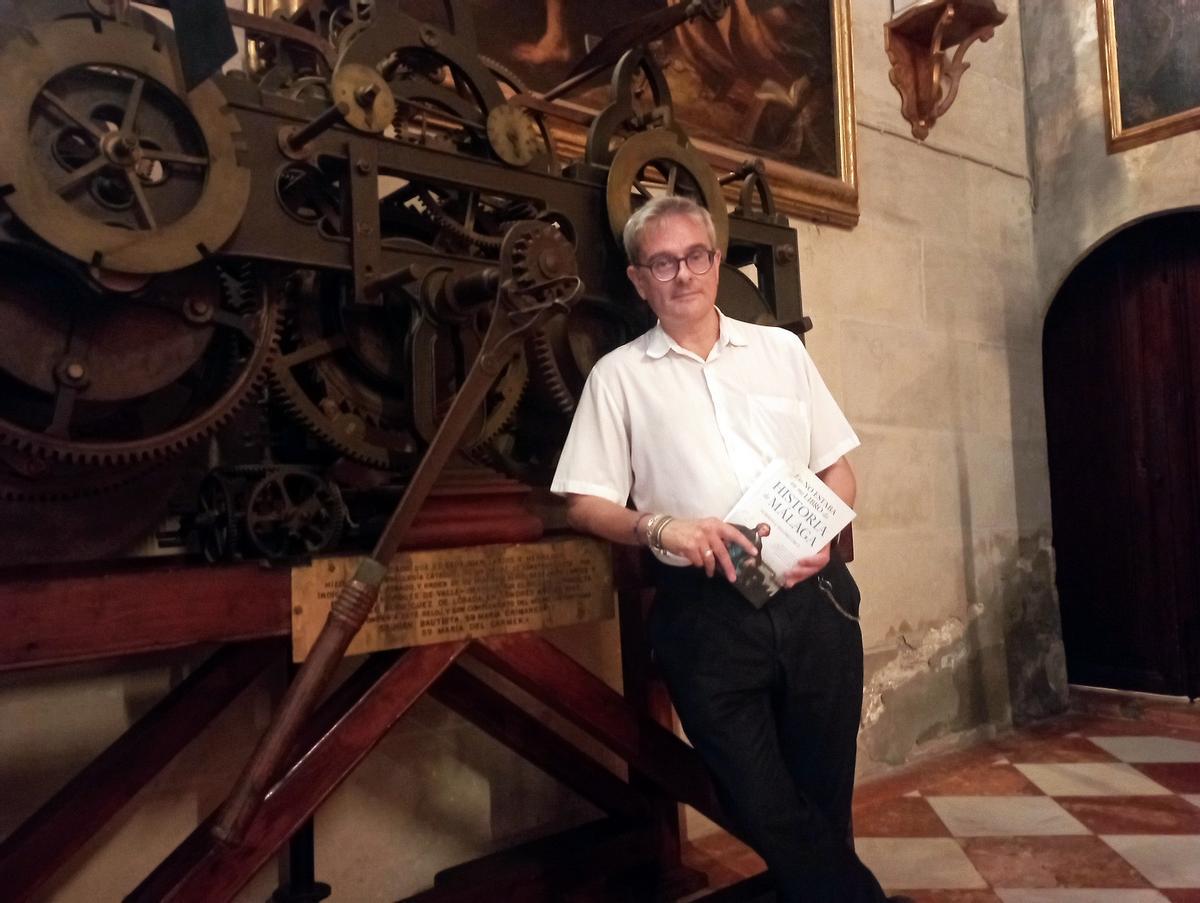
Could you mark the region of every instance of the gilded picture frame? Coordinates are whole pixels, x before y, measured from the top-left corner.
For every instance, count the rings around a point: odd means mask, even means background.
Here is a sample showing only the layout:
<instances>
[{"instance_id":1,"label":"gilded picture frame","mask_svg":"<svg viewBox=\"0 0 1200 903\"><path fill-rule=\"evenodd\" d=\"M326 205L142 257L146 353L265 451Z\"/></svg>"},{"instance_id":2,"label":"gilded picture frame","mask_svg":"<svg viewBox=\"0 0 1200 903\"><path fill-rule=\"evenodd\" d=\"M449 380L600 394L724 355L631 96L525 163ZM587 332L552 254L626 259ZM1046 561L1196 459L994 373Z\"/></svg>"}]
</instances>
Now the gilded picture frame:
<instances>
[{"instance_id":1,"label":"gilded picture frame","mask_svg":"<svg viewBox=\"0 0 1200 903\"><path fill-rule=\"evenodd\" d=\"M1108 153L1117 153L1200 128L1200 19L1179 0L1096 0Z\"/></svg>"},{"instance_id":2,"label":"gilded picture frame","mask_svg":"<svg viewBox=\"0 0 1200 903\"><path fill-rule=\"evenodd\" d=\"M798 0L765 6L755 0L732 0L729 11L720 23L697 21L664 38L659 48L677 116L697 147L719 170L731 170L754 156L763 160L779 211L807 219L849 227L858 222L859 208L854 102L850 0ZM680 0L611 0L600 5L589 0L547 0L528 16L506 21L496 13L498 0L470 0L478 21L490 24L479 32L480 52L518 74L530 91L544 92L558 83L572 61L584 53L585 39L594 38L631 19ZM568 157L581 155L585 136L581 127L555 129L561 154ZM606 82L600 82L580 96L570 95L565 99L595 111L606 102ZM559 25L557 56L538 60L538 44L547 45L557 16ZM764 47L787 48L784 55L763 53ZM792 69L780 68L785 59Z\"/></svg>"}]
</instances>

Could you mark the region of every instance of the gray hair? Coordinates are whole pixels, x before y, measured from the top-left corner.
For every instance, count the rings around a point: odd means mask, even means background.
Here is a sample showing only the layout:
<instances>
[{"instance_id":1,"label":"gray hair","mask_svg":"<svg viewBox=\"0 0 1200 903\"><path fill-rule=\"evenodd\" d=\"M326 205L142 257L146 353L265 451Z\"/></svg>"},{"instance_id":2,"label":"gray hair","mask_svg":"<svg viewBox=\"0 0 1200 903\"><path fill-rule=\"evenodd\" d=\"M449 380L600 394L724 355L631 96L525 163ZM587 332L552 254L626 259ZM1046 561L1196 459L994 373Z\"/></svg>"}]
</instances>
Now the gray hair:
<instances>
[{"instance_id":1,"label":"gray hair","mask_svg":"<svg viewBox=\"0 0 1200 903\"><path fill-rule=\"evenodd\" d=\"M643 233L653 223L670 216L690 216L704 225L708 236L710 247L716 247L716 235L714 223L708 210L693 200L685 196L662 196L650 200L634 212L624 227L622 238L624 247L628 260L632 263L637 263Z\"/></svg>"}]
</instances>

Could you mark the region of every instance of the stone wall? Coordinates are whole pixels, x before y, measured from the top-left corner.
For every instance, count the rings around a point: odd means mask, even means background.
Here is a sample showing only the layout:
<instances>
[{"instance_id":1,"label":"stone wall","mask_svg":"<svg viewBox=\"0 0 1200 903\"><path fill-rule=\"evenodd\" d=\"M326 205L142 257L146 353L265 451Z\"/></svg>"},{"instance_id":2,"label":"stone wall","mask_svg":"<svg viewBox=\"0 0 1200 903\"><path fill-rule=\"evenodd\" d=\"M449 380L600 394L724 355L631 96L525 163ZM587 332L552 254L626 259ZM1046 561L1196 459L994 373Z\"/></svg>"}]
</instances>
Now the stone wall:
<instances>
[{"instance_id":1,"label":"stone wall","mask_svg":"<svg viewBox=\"0 0 1200 903\"><path fill-rule=\"evenodd\" d=\"M1107 153L1096 10L1093 0L1023 0L1021 10L1027 57L1033 157L1037 189L1034 222L1038 270L1044 312L1064 279L1087 252L1113 233L1139 219L1159 213L1200 206L1200 131L1195 131L1113 155Z\"/></svg>"},{"instance_id":2,"label":"stone wall","mask_svg":"<svg viewBox=\"0 0 1200 903\"><path fill-rule=\"evenodd\" d=\"M971 48L959 98L923 144L915 141L899 114L899 96L888 80L882 25L892 12L889 0L857 0L853 6L862 221L853 231L799 224L805 308L816 324L808 345L864 442L851 458L860 476L855 572L863 589L863 628L868 657L862 750L865 770L906 760L930 744L1060 709L1065 703L1065 674L1053 587L1040 360L1041 302L1035 275L1030 180L1026 146L1021 24L1014 8L991 41Z\"/></svg>"},{"instance_id":3,"label":"stone wall","mask_svg":"<svg viewBox=\"0 0 1200 903\"><path fill-rule=\"evenodd\" d=\"M881 42L889 0L853 2L862 221L850 231L798 222L806 312L816 321L808 346L865 443L852 457L861 481L854 570L864 591L863 626L868 658L861 765L868 772L1063 706L1065 682L1052 581L1039 348L1044 293L1038 290L1026 142L1020 21L1014 11L992 42L974 47L959 100L924 145L915 141L901 118ZM424 701L317 814L318 878L334 883L338 899L393 900L427 886L440 868L594 816L590 807L435 703ZM96 666L0 678L1 837L182 677L191 662L168 658L123 667ZM264 725L282 676L261 680L73 861L49 898L65 901L116 898L147 872L220 800ZM615 686L619 678L616 625L556 631L552 638ZM275 882L268 867L240 897L265 900Z\"/></svg>"}]
</instances>

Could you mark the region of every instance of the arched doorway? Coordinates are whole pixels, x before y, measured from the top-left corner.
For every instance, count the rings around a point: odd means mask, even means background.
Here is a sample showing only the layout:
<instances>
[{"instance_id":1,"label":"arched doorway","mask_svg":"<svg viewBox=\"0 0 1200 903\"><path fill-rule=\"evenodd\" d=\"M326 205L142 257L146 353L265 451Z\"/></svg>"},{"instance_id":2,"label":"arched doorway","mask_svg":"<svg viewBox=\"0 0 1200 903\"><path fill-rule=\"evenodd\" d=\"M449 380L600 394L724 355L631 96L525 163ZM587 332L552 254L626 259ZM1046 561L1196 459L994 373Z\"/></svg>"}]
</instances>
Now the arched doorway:
<instances>
[{"instance_id":1,"label":"arched doorway","mask_svg":"<svg viewBox=\"0 0 1200 903\"><path fill-rule=\"evenodd\" d=\"M1200 697L1200 213L1178 213L1150 219L1124 230L1093 251L1066 280L1047 313L1043 336L1044 376L1054 539L1068 674L1073 683Z\"/></svg>"}]
</instances>

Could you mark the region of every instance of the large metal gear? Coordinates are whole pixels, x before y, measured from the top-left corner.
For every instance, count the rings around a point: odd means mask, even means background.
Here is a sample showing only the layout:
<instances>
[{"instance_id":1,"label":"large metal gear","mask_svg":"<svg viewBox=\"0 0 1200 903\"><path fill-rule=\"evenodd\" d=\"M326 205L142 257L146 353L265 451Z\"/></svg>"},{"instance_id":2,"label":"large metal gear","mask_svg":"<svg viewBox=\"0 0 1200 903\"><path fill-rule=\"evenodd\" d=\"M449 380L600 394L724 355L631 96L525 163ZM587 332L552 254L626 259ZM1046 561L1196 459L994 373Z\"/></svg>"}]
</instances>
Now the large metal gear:
<instances>
[{"instance_id":1,"label":"large metal gear","mask_svg":"<svg viewBox=\"0 0 1200 903\"><path fill-rule=\"evenodd\" d=\"M512 423L529 381L529 367L524 353L518 350L504 367L501 375L492 389L485 403L481 425L468 440L463 450L470 457L478 459L485 449L489 448L506 428Z\"/></svg>"},{"instance_id":2,"label":"large metal gear","mask_svg":"<svg viewBox=\"0 0 1200 903\"><path fill-rule=\"evenodd\" d=\"M600 357L644 331L648 326L639 308L633 308L595 299L584 299L577 303L568 314L550 320L530 337L526 345L534 368L536 392L544 407L562 414L573 414L587 376Z\"/></svg>"},{"instance_id":3,"label":"large metal gear","mask_svg":"<svg viewBox=\"0 0 1200 903\"><path fill-rule=\"evenodd\" d=\"M242 219L249 193L250 173L237 162L238 127L218 87L207 81L188 93L183 90L173 43L138 27L97 18L91 21L68 19L38 24L0 49L0 68L21 77L10 80L0 98L0 184L6 191L5 203L28 228L54 247L87 264L130 273L160 273L192 265L224 244Z\"/></svg>"},{"instance_id":4,"label":"large metal gear","mask_svg":"<svg viewBox=\"0 0 1200 903\"><path fill-rule=\"evenodd\" d=\"M285 407L320 439L351 459L384 469L406 473L418 463L421 446L433 437L414 433L411 388L412 364L402 349L423 336L434 343L439 327L429 321L414 322L415 301L398 300L365 310L341 303L344 281L334 274L322 276L309 272L294 274L286 286L288 327L284 351L273 368L272 381ZM463 448L471 453L494 438L512 419L530 376L524 354L517 354L505 365L475 428L468 434Z\"/></svg>"},{"instance_id":5,"label":"large metal gear","mask_svg":"<svg viewBox=\"0 0 1200 903\"><path fill-rule=\"evenodd\" d=\"M209 263L159 277L129 294L99 290L67 266L55 266L30 247L0 245L0 332L22 340L0 344L0 442L29 454L74 464L125 465L154 460L177 452L219 429L263 382L276 346L277 318L274 305L261 296L249 298L241 284Z\"/></svg>"},{"instance_id":6,"label":"large metal gear","mask_svg":"<svg viewBox=\"0 0 1200 903\"><path fill-rule=\"evenodd\" d=\"M398 108L392 125L397 139L472 155L496 158L511 166L545 173L557 170L554 136L543 119L525 108L509 104L507 98L526 90L517 77L497 62L467 52L467 46L426 26L422 31L422 45L393 48L387 66L392 77L389 83Z\"/></svg>"},{"instance_id":7,"label":"large metal gear","mask_svg":"<svg viewBox=\"0 0 1200 903\"><path fill-rule=\"evenodd\" d=\"M717 249L724 253L729 243L729 219L720 184L710 165L702 156L670 129L658 129L632 135L623 142L613 159L607 181L607 207L610 225L615 238L620 241L626 224L636 208L659 192L669 195L685 194L707 209L712 217L716 233Z\"/></svg>"},{"instance_id":8,"label":"large metal gear","mask_svg":"<svg viewBox=\"0 0 1200 903\"><path fill-rule=\"evenodd\" d=\"M407 471L416 465L418 448L409 427L410 407L408 376L401 350L411 326L409 305L401 303L361 309L342 304L345 281L336 275L302 271L294 273L276 290L285 298L287 326L282 353L272 369L272 384L289 412L329 445L353 459L379 468Z\"/></svg>"}]
</instances>

